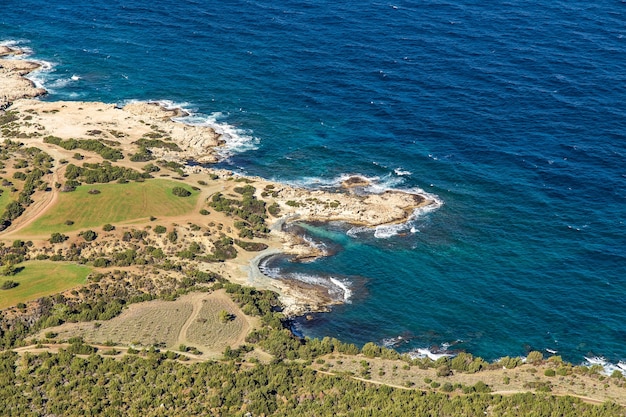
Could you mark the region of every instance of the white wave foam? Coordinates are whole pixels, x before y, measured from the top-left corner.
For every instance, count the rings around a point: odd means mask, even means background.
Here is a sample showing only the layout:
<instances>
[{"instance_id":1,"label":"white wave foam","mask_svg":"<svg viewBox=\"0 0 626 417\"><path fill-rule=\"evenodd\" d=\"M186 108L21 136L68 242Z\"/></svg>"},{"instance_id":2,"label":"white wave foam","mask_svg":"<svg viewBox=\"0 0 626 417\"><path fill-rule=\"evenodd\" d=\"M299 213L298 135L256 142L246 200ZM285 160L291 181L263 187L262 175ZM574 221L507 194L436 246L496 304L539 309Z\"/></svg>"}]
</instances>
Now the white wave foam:
<instances>
[{"instance_id":1,"label":"white wave foam","mask_svg":"<svg viewBox=\"0 0 626 417\"><path fill-rule=\"evenodd\" d=\"M317 241L306 235L302 235L301 238L310 246L318 250L322 253L322 256L327 256L328 254L328 248L326 244L322 242L318 241Z\"/></svg>"},{"instance_id":2,"label":"white wave foam","mask_svg":"<svg viewBox=\"0 0 626 417\"><path fill-rule=\"evenodd\" d=\"M0 42L0 46L5 46L20 51L22 54L11 56L11 59L20 60L27 60L36 63L40 67L25 76L25 78L33 82L37 88L42 88L50 91L48 84L48 82L56 64L50 61L43 60L31 57L34 53L32 49L24 44L30 41L23 39L16 40L6 40Z\"/></svg>"},{"instance_id":3,"label":"white wave foam","mask_svg":"<svg viewBox=\"0 0 626 417\"><path fill-rule=\"evenodd\" d=\"M259 271L264 275L274 279L279 278L280 272L281 271L277 268L271 268L267 265L271 259L271 257L267 257L260 262L258 266Z\"/></svg>"},{"instance_id":4,"label":"white wave foam","mask_svg":"<svg viewBox=\"0 0 626 417\"><path fill-rule=\"evenodd\" d=\"M61 89L78 80L71 77L69 78L60 78L46 83L46 88L50 91L54 91L58 89Z\"/></svg>"},{"instance_id":5,"label":"white wave foam","mask_svg":"<svg viewBox=\"0 0 626 417\"><path fill-rule=\"evenodd\" d=\"M398 336L389 338L382 339L382 345L387 348L396 348L401 345L409 342L409 338L407 338L401 335Z\"/></svg>"},{"instance_id":6,"label":"white wave foam","mask_svg":"<svg viewBox=\"0 0 626 417\"><path fill-rule=\"evenodd\" d=\"M585 356L585 361L584 365L591 366L598 365L602 367L602 372L604 375L611 376L614 371L618 371L623 373L626 372L626 362L620 361L616 364L612 363L608 361L603 357L597 356L589 357Z\"/></svg>"},{"instance_id":7,"label":"white wave foam","mask_svg":"<svg viewBox=\"0 0 626 417\"><path fill-rule=\"evenodd\" d=\"M418 348L408 353L409 357L414 358L428 358L434 361L444 357L452 357L455 355L448 353L443 350L431 350L427 348Z\"/></svg>"},{"instance_id":8,"label":"white wave foam","mask_svg":"<svg viewBox=\"0 0 626 417\"><path fill-rule=\"evenodd\" d=\"M257 149L260 142L260 138L253 136L251 131L231 125L223 121L228 116L221 112L216 112L209 115L200 112L188 102L177 102L170 100L127 100L122 102L122 106L126 104L141 102L157 103L166 109L170 110L179 109L185 113L184 116L172 118L172 120L192 126L207 126L212 128L217 134L221 135L221 139L225 141L225 145L216 149L217 153L221 160L226 160L236 154Z\"/></svg>"},{"instance_id":9,"label":"white wave foam","mask_svg":"<svg viewBox=\"0 0 626 417\"><path fill-rule=\"evenodd\" d=\"M297 180L285 181L290 185L305 188L321 189L326 188L340 188L344 182L352 178L357 177L362 179L369 184L362 189L366 193L378 194L388 190L397 190L400 185L405 181L401 176L396 176L390 173L383 176L369 176L357 173L343 173L333 178L313 177L303 177Z\"/></svg>"},{"instance_id":10,"label":"white wave foam","mask_svg":"<svg viewBox=\"0 0 626 417\"><path fill-rule=\"evenodd\" d=\"M405 170L399 167L394 169L394 173L399 176L407 176L412 175L412 172L407 170Z\"/></svg>"},{"instance_id":11,"label":"white wave foam","mask_svg":"<svg viewBox=\"0 0 626 417\"><path fill-rule=\"evenodd\" d=\"M26 39L11 39L9 40L0 41L0 46L5 46L10 48L19 50L22 54L27 56L33 54L33 50L29 47L25 45L29 43L30 41ZM19 58L19 55L12 58L13 59Z\"/></svg>"},{"instance_id":12,"label":"white wave foam","mask_svg":"<svg viewBox=\"0 0 626 417\"><path fill-rule=\"evenodd\" d=\"M175 120L192 125L208 126L215 130L215 132L221 135L221 139L225 141L225 145L217 149L217 153L222 160L226 160L236 154L258 149L260 138L253 136L252 131L231 125L223 121L227 116L223 113L217 112L207 115L186 109L185 106L179 106L190 115L179 118Z\"/></svg>"},{"instance_id":13,"label":"white wave foam","mask_svg":"<svg viewBox=\"0 0 626 417\"><path fill-rule=\"evenodd\" d=\"M335 278L331 277L330 276L330 281L338 287L342 289L343 293L343 298L344 302L349 303L352 295L352 292L348 286L343 282Z\"/></svg>"}]
</instances>

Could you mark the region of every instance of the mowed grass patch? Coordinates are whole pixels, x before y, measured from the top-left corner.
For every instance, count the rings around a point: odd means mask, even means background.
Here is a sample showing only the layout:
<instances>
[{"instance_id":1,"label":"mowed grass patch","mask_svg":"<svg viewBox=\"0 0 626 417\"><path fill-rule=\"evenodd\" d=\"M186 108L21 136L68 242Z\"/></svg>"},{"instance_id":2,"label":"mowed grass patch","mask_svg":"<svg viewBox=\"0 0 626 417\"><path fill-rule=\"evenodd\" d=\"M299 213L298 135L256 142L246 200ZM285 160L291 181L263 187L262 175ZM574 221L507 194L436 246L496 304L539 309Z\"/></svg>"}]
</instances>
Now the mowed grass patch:
<instances>
[{"instance_id":1,"label":"mowed grass patch","mask_svg":"<svg viewBox=\"0 0 626 417\"><path fill-rule=\"evenodd\" d=\"M0 195L0 214L4 213L4 211L7 205L12 201L11 197L11 193L9 189L4 187L0 187L0 191L1 189L2 191Z\"/></svg>"},{"instance_id":2,"label":"mowed grass patch","mask_svg":"<svg viewBox=\"0 0 626 417\"><path fill-rule=\"evenodd\" d=\"M108 223L114 224L143 219L153 216L157 217L165 217L181 215L191 212L195 209L199 193L189 187L184 187L192 193L187 197L179 197L172 194L172 189L182 184L168 180L153 179L142 182L131 182L124 184L95 184L79 186L74 192L60 193L57 203L21 232L25 235L40 235L98 227ZM89 190L99 190L98 194L90 194ZM74 221L69 225L65 223L69 220Z\"/></svg>"},{"instance_id":3,"label":"mowed grass patch","mask_svg":"<svg viewBox=\"0 0 626 417\"><path fill-rule=\"evenodd\" d=\"M14 276L4 277L0 277L0 284L5 281L9 280L17 282L19 286L6 290L0 290L0 309L14 306L21 302L28 302L44 296L58 293L85 283L86 278L91 271L90 267L79 265L56 262L44 261L30 261L17 265L17 268L24 268Z\"/></svg>"},{"instance_id":4,"label":"mowed grass patch","mask_svg":"<svg viewBox=\"0 0 626 417\"><path fill-rule=\"evenodd\" d=\"M227 296L219 297L219 294L213 294L203 301L202 307L196 318L187 330L185 337L189 343L205 346L221 352L228 346L234 346L245 337L249 330L249 327L239 307ZM235 316L230 320L224 323L220 318L220 311L225 311Z\"/></svg>"},{"instance_id":5,"label":"mowed grass patch","mask_svg":"<svg viewBox=\"0 0 626 417\"><path fill-rule=\"evenodd\" d=\"M178 346L177 342L180 330L193 312L193 305L182 296L183 300L170 301L156 300L133 304L123 311L121 315L110 320L99 322L98 326L94 326L93 323L77 323L67 324L47 330L58 333L58 339L65 339L77 336L83 337L87 341L91 343L104 343L111 342L124 345L133 345L138 344L143 346L162 345L170 349L174 349Z\"/></svg>"}]
</instances>

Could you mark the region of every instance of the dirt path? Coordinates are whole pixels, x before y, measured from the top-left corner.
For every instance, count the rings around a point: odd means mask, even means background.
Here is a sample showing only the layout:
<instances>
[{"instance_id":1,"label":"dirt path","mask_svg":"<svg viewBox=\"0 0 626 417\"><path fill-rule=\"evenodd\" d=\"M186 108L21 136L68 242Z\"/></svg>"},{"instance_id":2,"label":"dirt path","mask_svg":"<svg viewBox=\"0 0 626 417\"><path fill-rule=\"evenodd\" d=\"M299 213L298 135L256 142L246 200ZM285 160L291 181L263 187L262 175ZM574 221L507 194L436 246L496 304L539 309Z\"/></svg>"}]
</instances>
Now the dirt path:
<instances>
[{"instance_id":1,"label":"dirt path","mask_svg":"<svg viewBox=\"0 0 626 417\"><path fill-rule=\"evenodd\" d=\"M197 318L200 311L203 305L203 301L207 299L207 294L203 293L198 293L192 295L187 301L191 302L193 308L191 313L179 331L176 344L178 345L183 344L187 345L189 343L187 339L187 332L189 328ZM198 346L194 347L201 349L203 347Z\"/></svg>"},{"instance_id":2,"label":"dirt path","mask_svg":"<svg viewBox=\"0 0 626 417\"><path fill-rule=\"evenodd\" d=\"M4 231L0 235L7 238L15 235L23 228L29 225L56 203L59 191L54 186L55 182L60 182L59 168L54 168L51 174L47 175L47 180L51 189L50 191L38 192L38 198L27 208L23 214L19 217Z\"/></svg>"}]
</instances>

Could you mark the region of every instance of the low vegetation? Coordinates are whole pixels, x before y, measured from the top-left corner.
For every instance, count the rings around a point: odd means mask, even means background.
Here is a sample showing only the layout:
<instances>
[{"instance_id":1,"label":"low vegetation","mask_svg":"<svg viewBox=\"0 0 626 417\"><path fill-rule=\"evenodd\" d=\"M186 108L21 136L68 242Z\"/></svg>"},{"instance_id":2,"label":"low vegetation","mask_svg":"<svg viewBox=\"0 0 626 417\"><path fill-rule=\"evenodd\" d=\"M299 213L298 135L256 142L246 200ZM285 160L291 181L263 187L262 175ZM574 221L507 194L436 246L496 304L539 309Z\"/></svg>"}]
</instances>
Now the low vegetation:
<instances>
[{"instance_id":1,"label":"low vegetation","mask_svg":"<svg viewBox=\"0 0 626 417\"><path fill-rule=\"evenodd\" d=\"M198 192L192 191L190 197L182 199L173 195L172 190L174 181L155 179L140 183L114 184L102 184L98 186L99 194L90 194L91 186L79 186L73 193L61 193L56 204L23 231L24 235L39 235L57 232L65 232L89 228L101 227L107 224L117 224L137 219L146 218L148 213L161 217L181 215L193 211L197 200ZM64 225L66 218L71 218L74 223L70 225Z\"/></svg>"},{"instance_id":2,"label":"low vegetation","mask_svg":"<svg viewBox=\"0 0 626 417\"><path fill-rule=\"evenodd\" d=\"M91 268L87 266L45 261L29 261L16 266L21 270L10 279L20 285L5 291L0 291L0 309L35 300L41 297L58 293L85 283Z\"/></svg>"}]
</instances>

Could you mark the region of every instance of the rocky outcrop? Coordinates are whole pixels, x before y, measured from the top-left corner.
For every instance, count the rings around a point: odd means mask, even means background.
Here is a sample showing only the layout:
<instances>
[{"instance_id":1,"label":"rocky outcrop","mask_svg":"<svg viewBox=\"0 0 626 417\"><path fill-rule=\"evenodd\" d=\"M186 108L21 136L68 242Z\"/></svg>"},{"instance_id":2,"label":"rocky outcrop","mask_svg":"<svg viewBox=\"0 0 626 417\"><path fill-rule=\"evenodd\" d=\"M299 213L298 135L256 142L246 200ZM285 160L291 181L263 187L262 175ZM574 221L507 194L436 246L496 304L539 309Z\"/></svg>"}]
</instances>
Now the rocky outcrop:
<instances>
[{"instance_id":1,"label":"rocky outcrop","mask_svg":"<svg viewBox=\"0 0 626 417\"><path fill-rule=\"evenodd\" d=\"M31 62L19 60L10 60L4 59L0 61L0 108L5 109L9 103L22 98L31 98L43 95L47 92L44 89L36 87L34 83L23 76L39 68L38 64ZM5 55L13 54L12 49L5 47L1 47L0 52L0 56Z\"/></svg>"},{"instance_id":2,"label":"rocky outcrop","mask_svg":"<svg viewBox=\"0 0 626 417\"><path fill-rule=\"evenodd\" d=\"M434 203L420 195L399 191L387 191L381 194L362 195L323 191L319 190L313 191L278 185L274 190L277 201L281 209L281 213L298 215L300 220L317 221L343 221L353 224L373 227L381 225L405 222L415 209Z\"/></svg>"}]
</instances>

